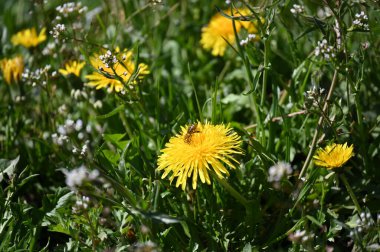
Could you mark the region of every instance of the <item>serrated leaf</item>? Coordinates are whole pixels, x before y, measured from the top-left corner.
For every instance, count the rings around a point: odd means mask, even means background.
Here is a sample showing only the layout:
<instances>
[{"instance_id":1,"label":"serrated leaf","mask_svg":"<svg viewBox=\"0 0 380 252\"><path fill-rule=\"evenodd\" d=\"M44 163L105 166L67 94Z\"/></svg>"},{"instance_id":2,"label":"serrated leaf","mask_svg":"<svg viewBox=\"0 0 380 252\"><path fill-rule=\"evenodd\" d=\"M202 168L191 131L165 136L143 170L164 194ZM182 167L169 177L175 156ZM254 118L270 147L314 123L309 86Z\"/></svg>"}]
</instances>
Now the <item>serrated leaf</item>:
<instances>
[{"instance_id":1,"label":"serrated leaf","mask_svg":"<svg viewBox=\"0 0 380 252\"><path fill-rule=\"evenodd\" d=\"M62 233L68 235L70 235L70 231L64 227L60 224L56 224L58 225L51 226L49 227L49 231L53 232Z\"/></svg>"}]
</instances>

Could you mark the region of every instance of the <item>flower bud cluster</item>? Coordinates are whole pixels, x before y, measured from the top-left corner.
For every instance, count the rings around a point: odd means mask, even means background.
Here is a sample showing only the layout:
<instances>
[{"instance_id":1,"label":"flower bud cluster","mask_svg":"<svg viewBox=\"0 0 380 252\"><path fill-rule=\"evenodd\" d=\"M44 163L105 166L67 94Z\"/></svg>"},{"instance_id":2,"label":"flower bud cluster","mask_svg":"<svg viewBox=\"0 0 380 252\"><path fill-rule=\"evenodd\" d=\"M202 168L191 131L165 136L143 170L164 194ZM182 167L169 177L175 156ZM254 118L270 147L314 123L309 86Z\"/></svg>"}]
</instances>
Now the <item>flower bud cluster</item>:
<instances>
[{"instance_id":1,"label":"flower bud cluster","mask_svg":"<svg viewBox=\"0 0 380 252\"><path fill-rule=\"evenodd\" d=\"M366 232L372 227L376 224L372 217L370 212L362 212L360 215L360 219L359 217L356 221L357 226L355 227L353 231L350 232L350 236L353 237L355 233L364 233Z\"/></svg>"},{"instance_id":2,"label":"flower bud cluster","mask_svg":"<svg viewBox=\"0 0 380 252\"><path fill-rule=\"evenodd\" d=\"M58 54L57 56L56 49L56 43L54 42L50 42L43 48L42 53L45 56L51 55L53 58L57 58Z\"/></svg>"},{"instance_id":3,"label":"flower bud cluster","mask_svg":"<svg viewBox=\"0 0 380 252\"><path fill-rule=\"evenodd\" d=\"M76 100L80 100L81 98L88 99L88 95L84 90L78 89L72 89L70 93L71 97L75 99Z\"/></svg>"},{"instance_id":4,"label":"flower bud cluster","mask_svg":"<svg viewBox=\"0 0 380 252\"><path fill-rule=\"evenodd\" d=\"M288 239L293 242L300 243L305 243L314 238L315 235L313 234L306 234L308 233L304 230L297 230L293 233L289 234Z\"/></svg>"},{"instance_id":5,"label":"flower bud cluster","mask_svg":"<svg viewBox=\"0 0 380 252\"><path fill-rule=\"evenodd\" d=\"M353 26L356 28L368 31L369 29L368 21L368 17L363 11L360 13L355 14L355 20L353 22Z\"/></svg>"},{"instance_id":6,"label":"flower bud cluster","mask_svg":"<svg viewBox=\"0 0 380 252\"><path fill-rule=\"evenodd\" d=\"M155 252L159 251L156 244L153 242L149 240L148 241L142 242L138 242L133 245L133 251L138 252L142 252L146 251Z\"/></svg>"},{"instance_id":7,"label":"flower bud cluster","mask_svg":"<svg viewBox=\"0 0 380 252\"><path fill-rule=\"evenodd\" d=\"M54 38L58 39L62 32L63 33L66 29L66 28L64 24L57 24L57 26L56 24L50 32L49 32Z\"/></svg>"},{"instance_id":8,"label":"flower bud cluster","mask_svg":"<svg viewBox=\"0 0 380 252\"><path fill-rule=\"evenodd\" d=\"M320 55L321 56L326 60L330 60L336 56L335 53L335 49L333 46L329 46L327 40L325 39L321 40L323 41L318 41L318 44L316 48L315 49L315 55L318 56Z\"/></svg>"},{"instance_id":9,"label":"flower bud cluster","mask_svg":"<svg viewBox=\"0 0 380 252\"><path fill-rule=\"evenodd\" d=\"M304 7L300 5L296 4L295 5L294 3L293 8L290 9L290 11L293 15L297 16L296 15L304 13Z\"/></svg>"},{"instance_id":10,"label":"flower bud cluster","mask_svg":"<svg viewBox=\"0 0 380 252\"><path fill-rule=\"evenodd\" d=\"M26 82L26 84L32 85L33 87L39 84L43 86L45 86L47 82L41 79L45 76L47 77L48 76L48 72L51 68L51 66L49 65L47 65L43 68L39 68L34 71L32 71L29 69L25 69L23 73L22 74L22 80Z\"/></svg>"},{"instance_id":11,"label":"flower bud cluster","mask_svg":"<svg viewBox=\"0 0 380 252\"><path fill-rule=\"evenodd\" d=\"M247 45L249 42L254 41L257 37L257 35L255 34L248 34L247 38L240 41L240 45L243 46Z\"/></svg>"},{"instance_id":12,"label":"flower bud cluster","mask_svg":"<svg viewBox=\"0 0 380 252\"><path fill-rule=\"evenodd\" d=\"M269 173L268 180L270 182L279 182L282 178L287 176L291 174L292 172L292 168L290 164L286 162L281 161L276 164L270 167L268 173Z\"/></svg>"},{"instance_id":13,"label":"flower bud cluster","mask_svg":"<svg viewBox=\"0 0 380 252\"><path fill-rule=\"evenodd\" d=\"M65 181L67 186L74 190L75 190L82 185L83 185L83 183L97 180L100 174L98 170L93 170L91 171L87 169L83 164L82 166L81 166L70 171L65 170L64 173L66 177Z\"/></svg>"},{"instance_id":14,"label":"flower bud cluster","mask_svg":"<svg viewBox=\"0 0 380 252\"><path fill-rule=\"evenodd\" d=\"M85 156L86 155L88 151L88 146L89 142L88 139L80 149L79 149L75 147L73 148L72 153L75 154L80 153L81 156ZM79 134L81 134L80 132Z\"/></svg>"},{"instance_id":15,"label":"flower bud cluster","mask_svg":"<svg viewBox=\"0 0 380 252\"><path fill-rule=\"evenodd\" d=\"M77 199L76 203L75 204L72 208L73 213L78 213L84 210L88 209L88 207L90 203L90 198L86 196L82 196L81 198Z\"/></svg>"},{"instance_id":16,"label":"flower bud cluster","mask_svg":"<svg viewBox=\"0 0 380 252\"><path fill-rule=\"evenodd\" d=\"M111 67L118 62L118 61L115 55L114 56L110 50L106 50L108 51L104 55L100 55L99 58L102 62L106 68L110 68ZM102 72L102 69L98 69L101 70Z\"/></svg>"},{"instance_id":17,"label":"flower bud cluster","mask_svg":"<svg viewBox=\"0 0 380 252\"><path fill-rule=\"evenodd\" d=\"M69 3L64 3L64 4L57 7L56 8L57 12L58 12L65 17L67 17L72 13L76 12L79 14L86 12L88 10L87 6L82 6L82 3L80 2L74 3L76 2L67 2Z\"/></svg>"},{"instance_id":18,"label":"flower bud cluster","mask_svg":"<svg viewBox=\"0 0 380 252\"><path fill-rule=\"evenodd\" d=\"M323 100L324 96L325 89L323 88L317 88L317 87L313 85L311 89L305 92L305 94L304 94L306 99L305 101L305 105L306 109L309 109L313 107L320 108L321 101Z\"/></svg>"}]
</instances>

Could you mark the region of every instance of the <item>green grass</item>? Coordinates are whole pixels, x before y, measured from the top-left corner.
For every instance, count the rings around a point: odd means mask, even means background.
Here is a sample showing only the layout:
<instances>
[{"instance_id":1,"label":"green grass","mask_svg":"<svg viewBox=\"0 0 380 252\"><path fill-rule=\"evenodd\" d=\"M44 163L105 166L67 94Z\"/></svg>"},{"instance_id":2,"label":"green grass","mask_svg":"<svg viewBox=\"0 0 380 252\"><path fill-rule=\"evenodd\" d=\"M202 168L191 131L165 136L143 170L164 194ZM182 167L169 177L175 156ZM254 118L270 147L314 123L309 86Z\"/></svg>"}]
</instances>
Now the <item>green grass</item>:
<instances>
[{"instance_id":1,"label":"green grass","mask_svg":"<svg viewBox=\"0 0 380 252\"><path fill-rule=\"evenodd\" d=\"M234 6L250 8L252 21L257 23L260 40L241 47L239 41L247 37L247 31L233 33L240 39L229 45L224 56L215 57L200 45L202 29L218 11L226 10L227 19L231 6L222 1L164 1L155 5L151 2L133 0L81 1L89 10L55 20L61 0L43 1L0 1L0 59L23 55L26 70L33 72L51 65L37 80L20 79L18 83L7 84L1 67L0 86L0 251L162 251L322 251L331 246L336 251L375 251L379 249L379 194L380 132L379 121L380 45L379 6L376 1L257 1L247 6L244 1L232 1ZM241 136L244 155L235 155L240 165L225 179L211 178L211 185L199 183L195 191L188 185L184 192L167 179L161 179L162 173L156 170L160 152L171 137L180 132L180 127L197 121L228 124ZM96 71L89 62L91 56L106 47L113 51L117 47L133 50L135 63L146 63L151 71L132 91L122 94L87 86L86 75ZM316 166L312 159L315 150L331 143L353 143L355 155L341 168L329 170ZM33 49L11 44L11 36L23 29L34 27L39 31L45 26L49 33L58 22L66 25L66 31L56 40L48 33L45 41ZM101 172L96 179L85 181L75 188L66 185L65 174L81 166ZM57 72L69 60L87 61L80 76L63 76ZM284 160L291 165L293 171L276 182L270 182L269 168ZM337 51L331 61L315 55L317 44L324 39ZM82 121L83 126L66 133L67 139L60 145L54 135L60 133L67 120ZM368 17L369 31L352 26L355 15L363 11ZM310 98L306 93L314 86L325 91ZM295 16L291 13L294 4L303 5L304 12ZM84 144L88 150L81 154ZM339 37L335 30L339 23ZM75 97L75 90L83 94ZM262 16L262 25L256 22ZM302 231L302 237L294 237Z\"/></svg>"}]
</instances>

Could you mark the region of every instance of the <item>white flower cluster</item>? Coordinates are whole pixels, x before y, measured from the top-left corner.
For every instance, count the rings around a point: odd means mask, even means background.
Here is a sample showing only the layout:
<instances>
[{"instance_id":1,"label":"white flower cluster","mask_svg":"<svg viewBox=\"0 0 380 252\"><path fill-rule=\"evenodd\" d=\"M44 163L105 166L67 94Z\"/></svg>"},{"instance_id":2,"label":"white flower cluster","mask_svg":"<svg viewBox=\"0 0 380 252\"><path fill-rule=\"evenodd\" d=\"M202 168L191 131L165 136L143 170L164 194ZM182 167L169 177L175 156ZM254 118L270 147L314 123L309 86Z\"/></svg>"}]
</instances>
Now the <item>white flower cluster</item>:
<instances>
[{"instance_id":1,"label":"white flower cluster","mask_svg":"<svg viewBox=\"0 0 380 252\"><path fill-rule=\"evenodd\" d=\"M368 31L369 29L368 21L368 17L363 11L360 13L355 14L355 20L353 22L353 26L356 28L362 29Z\"/></svg>"},{"instance_id":2,"label":"white flower cluster","mask_svg":"<svg viewBox=\"0 0 380 252\"><path fill-rule=\"evenodd\" d=\"M153 242L149 240L145 242L138 242L133 245L133 250L131 251L138 252L143 252L148 251L153 252L157 252L159 251L156 244Z\"/></svg>"},{"instance_id":3,"label":"white flower cluster","mask_svg":"<svg viewBox=\"0 0 380 252\"><path fill-rule=\"evenodd\" d=\"M315 55L317 56L321 55L325 60L329 60L333 58L335 58L335 50L333 46L329 46L327 40L325 39L321 40L323 41L318 41L318 44L316 48L315 49Z\"/></svg>"},{"instance_id":4,"label":"white flower cluster","mask_svg":"<svg viewBox=\"0 0 380 252\"><path fill-rule=\"evenodd\" d=\"M48 72L51 68L51 65L47 65L43 68L39 68L34 71L32 71L29 69L25 69L23 73L22 74L22 80L26 82L28 84L33 86L33 87L37 85L38 84L42 84L40 85L45 86L47 82L41 79L44 77L44 74L46 78L48 76Z\"/></svg>"},{"instance_id":5,"label":"white flower cluster","mask_svg":"<svg viewBox=\"0 0 380 252\"><path fill-rule=\"evenodd\" d=\"M64 143L68 142L68 136L55 133L54 132L51 136L53 142L58 145L62 146Z\"/></svg>"},{"instance_id":6,"label":"white flower cluster","mask_svg":"<svg viewBox=\"0 0 380 252\"><path fill-rule=\"evenodd\" d=\"M314 234L309 234L308 236L305 230L297 230L293 233L289 234L288 238L290 239L288 240L299 243L304 243L314 238Z\"/></svg>"},{"instance_id":7,"label":"white flower cluster","mask_svg":"<svg viewBox=\"0 0 380 252\"><path fill-rule=\"evenodd\" d=\"M68 108L67 108L66 104L61 105L58 109L58 113L62 115L64 115L68 112Z\"/></svg>"},{"instance_id":8,"label":"white flower cluster","mask_svg":"<svg viewBox=\"0 0 380 252\"><path fill-rule=\"evenodd\" d=\"M72 89L70 93L71 97L75 99L75 100L79 100L81 98L88 99L88 94L84 91L80 89Z\"/></svg>"},{"instance_id":9,"label":"white flower cluster","mask_svg":"<svg viewBox=\"0 0 380 252\"><path fill-rule=\"evenodd\" d=\"M281 161L276 164L270 167L268 173L269 173L268 180L270 182L279 182L282 178L291 174L292 172L292 168L290 164L282 161Z\"/></svg>"},{"instance_id":10,"label":"white flower cluster","mask_svg":"<svg viewBox=\"0 0 380 252\"><path fill-rule=\"evenodd\" d=\"M323 19L331 17L333 14L333 13L329 7L327 6L322 7L324 8L318 8L317 11L317 16L321 19Z\"/></svg>"},{"instance_id":11,"label":"white flower cluster","mask_svg":"<svg viewBox=\"0 0 380 252\"><path fill-rule=\"evenodd\" d=\"M50 42L43 48L42 53L45 56L50 55L54 57L52 58L57 58L56 47L56 43L54 42Z\"/></svg>"},{"instance_id":12,"label":"white flower cluster","mask_svg":"<svg viewBox=\"0 0 380 252\"><path fill-rule=\"evenodd\" d=\"M94 170L90 171L83 165L79 167L70 171L65 170L64 173L66 177L65 181L67 186L74 190L81 186L84 182L88 181L92 181L96 180L99 176L100 174L98 170Z\"/></svg>"},{"instance_id":13,"label":"white flower cluster","mask_svg":"<svg viewBox=\"0 0 380 252\"><path fill-rule=\"evenodd\" d=\"M118 61L115 55L114 56L110 50L106 50L108 51L103 55L100 55L99 58L102 62L106 68L110 68L110 66L112 66L118 62ZM98 69L101 71L102 71L102 69ZM99 68L101 68L100 66Z\"/></svg>"},{"instance_id":14,"label":"white flower cluster","mask_svg":"<svg viewBox=\"0 0 380 252\"><path fill-rule=\"evenodd\" d=\"M356 221L357 227L354 229L355 230L350 232L350 236L353 237L355 233L362 233L366 231L375 225L375 221L372 218L371 214L368 211L367 213L363 212L360 215L360 219L359 217Z\"/></svg>"},{"instance_id":15,"label":"white flower cluster","mask_svg":"<svg viewBox=\"0 0 380 252\"><path fill-rule=\"evenodd\" d=\"M99 109L97 108L102 108L103 104L101 100L97 100L92 103L94 107L94 108Z\"/></svg>"},{"instance_id":16,"label":"white flower cluster","mask_svg":"<svg viewBox=\"0 0 380 252\"><path fill-rule=\"evenodd\" d=\"M26 97L25 96L21 96L17 95L15 98L15 102L18 103L22 102L26 100Z\"/></svg>"},{"instance_id":17,"label":"white flower cluster","mask_svg":"<svg viewBox=\"0 0 380 252\"><path fill-rule=\"evenodd\" d=\"M69 142L69 134L76 133L79 140L83 140L85 137L85 133L81 131L84 128L83 121L79 119L75 121L71 119L67 119L63 125L59 125L57 131L58 132L51 135L52 139L54 143L61 146L65 143ZM88 141L86 141L84 145L81 147L81 151L74 147L73 152L74 153L79 153L83 156L87 153L88 149ZM89 133L91 132L91 125L87 125L85 128L86 132Z\"/></svg>"},{"instance_id":18,"label":"white flower cluster","mask_svg":"<svg viewBox=\"0 0 380 252\"><path fill-rule=\"evenodd\" d=\"M63 125L58 126L58 132L61 134L66 135L71 133L75 131L79 131L82 129L83 125L83 121L80 119L79 119L75 121L71 119L67 119Z\"/></svg>"},{"instance_id":19,"label":"white flower cluster","mask_svg":"<svg viewBox=\"0 0 380 252\"><path fill-rule=\"evenodd\" d=\"M248 34L247 38L240 41L240 45L243 46L247 45L249 42L254 40L258 37L257 36L256 34Z\"/></svg>"},{"instance_id":20,"label":"white flower cluster","mask_svg":"<svg viewBox=\"0 0 380 252\"><path fill-rule=\"evenodd\" d=\"M155 5L160 4L162 4L162 0L151 0L151 4Z\"/></svg>"},{"instance_id":21,"label":"white flower cluster","mask_svg":"<svg viewBox=\"0 0 380 252\"><path fill-rule=\"evenodd\" d=\"M225 3L226 4L228 5L231 4L231 0L226 0Z\"/></svg>"},{"instance_id":22,"label":"white flower cluster","mask_svg":"<svg viewBox=\"0 0 380 252\"><path fill-rule=\"evenodd\" d=\"M305 102L305 109L309 109L314 107L316 108L320 108L322 100L324 99L324 95L325 89L323 88L318 88L314 85L313 84L312 88L304 93L306 99Z\"/></svg>"},{"instance_id":23,"label":"white flower cluster","mask_svg":"<svg viewBox=\"0 0 380 252\"><path fill-rule=\"evenodd\" d=\"M70 2L66 3L57 7L56 8L57 11L65 17L66 17L70 16L68 15L74 12L78 12L80 14L87 11L87 6L83 6L82 8L82 3L80 2L77 3L73 2Z\"/></svg>"},{"instance_id":24,"label":"white flower cluster","mask_svg":"<svg viewBox=\"0 0 380 252\"><path fill-rule=\"evenodd\" d=\"M314 84L311 89L305 92L305 95L307 99L312 100L319 99L323 94L325 90L324 88L317 88Z\"/></svg>"},{"instance_id":25,"label":"white flower cluster","mask_svg":"<svg viewBox=\"0 0 380 252\"><path fill-rule=\"evenodd\" d=\"M81 198L77 199L75 206L73 206L72 210L74 213L78 213L82 210L84 210L88 208L90 202L90 198L86 196L82 196Z\"/></svg>"},{"instance_id":26,"label":"white flower cluster","mask_svg":"<svg viewBox=\"0 0 380 252\"><path fill-rule=\"evenodd\" d=\"M88 150L88 147L89 141L87 140L84 145L83 145L81 149L77 149L76 147L73 148L72 153L75 154L79 153L79 151L81 156L85 156ZM79 134L81 134L80 132Z\"/></svg>"},{"instance_id":27,"label":"white flower cluster","mask_svg":"<svg viewBox=\"0 0 380 252\"><path fill-rule=\"evenodd\" d=\"M295 5L294 3L293 8L290 9L290 12L294 15L302 14L304 11L304 7L300 5L296 4Z\"/></svg>"},{"instance_id":28,"label":"white flower cluster","mask_svg":"<svg viewBox=\"0 0 380 252\"><path fill-rule=\"evenodd\" d=\"M49 32L54 38L58 39L62 32L63 32L67 29L66 28L64 24L57 24L57 26L56 24L50 32Z\"/></svg>"}]
</instances>

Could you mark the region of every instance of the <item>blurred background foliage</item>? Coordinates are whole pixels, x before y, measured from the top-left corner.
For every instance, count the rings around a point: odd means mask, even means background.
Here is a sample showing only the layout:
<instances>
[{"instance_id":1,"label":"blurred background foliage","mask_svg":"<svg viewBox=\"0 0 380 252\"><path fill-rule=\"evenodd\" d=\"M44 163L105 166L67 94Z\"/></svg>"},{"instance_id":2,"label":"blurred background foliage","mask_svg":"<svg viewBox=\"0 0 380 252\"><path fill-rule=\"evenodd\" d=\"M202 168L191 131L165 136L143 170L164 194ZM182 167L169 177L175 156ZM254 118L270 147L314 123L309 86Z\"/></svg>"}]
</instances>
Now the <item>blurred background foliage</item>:
<instances>
[{"instance_id":1,"label":"blurred background foliage","mask_svg":"<svg viewBox=\"0 0 380 252\"><path fill-rule=\"evenodd\" d=\"M41 68L37 79L24 78L10 86L0 78L0 191L0 251L7 251L260 251L320 251L375 251L379 249L379 145L379 78L379 1L231 1L238 7L249 6L256 16L264 19L259 31L260 40L242 47L239 42L248 35L246 31L239 32L239 40L221 57L214 57L200 45L202 29L219 10L228 14L232 5L222 1L140 1L134 0L80 1L86 11L60 15L56 8L63 5L64 1L0 1L1 59L22 55L27 70L34 73ZM204 119L216 123L230 124L243 140L244 155L237 157L241 166L232 172L227 182L249 201L249 206L242 205L215 179L211 185L199 184L197 190L176 188L157 171L157 158L171 136L179 132L181 126ZM149 65L150 74L137 85L134 99L122 94L86 86L86 75L96 70L89 63L90 57L106 48L114 51L118 47L132 50L136 61ZM303 178L298 178L309 151L320 117L327 117L320 126L317 147L323 147L332 142L353 144L355 155L341 170L334 172L317 167L311 162ZM19 31L31 27L47 29L47 41L33 48L12 45L11 37ZM94 178L87 178L77 187L69 187L68 174L79 167L100 173ZM292 173L275 182L269 181L268 169L283 160L291 165ZM70 59L87 62L80 75L64 76L58 73ZM315 49L324 38L337 52L331 60L315 55ZM341 171L345 173L363 211L357 212L340 178ZM369 32L352 26L356 14L363 11L368 15ZM338 77L327 115L321 112L331 84L335 71ZM56 39L48 33L59 23L65 24L67 30ZM310 100L308 94L314 87L325 90ZM295 3L304 8L302 13L294 14Z\"/></svg>"}]
</instances>

